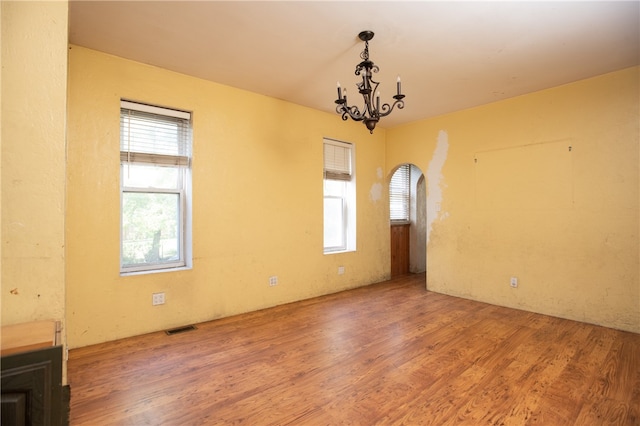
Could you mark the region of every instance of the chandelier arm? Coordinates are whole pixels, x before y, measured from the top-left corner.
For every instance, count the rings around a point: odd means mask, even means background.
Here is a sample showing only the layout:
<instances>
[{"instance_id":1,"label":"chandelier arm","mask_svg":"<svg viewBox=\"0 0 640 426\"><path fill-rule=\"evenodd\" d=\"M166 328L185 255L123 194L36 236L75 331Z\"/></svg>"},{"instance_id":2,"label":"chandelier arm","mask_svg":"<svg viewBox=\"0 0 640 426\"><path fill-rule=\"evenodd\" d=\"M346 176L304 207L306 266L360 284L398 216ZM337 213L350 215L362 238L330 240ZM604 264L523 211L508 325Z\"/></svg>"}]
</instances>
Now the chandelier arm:
<instances>
[{"instance_id":1,"label":"chandelier arm","mask_svg":"<svg viewBox=\"0 0 640 426\"><path fill-rule=\"evenodd\" d=\"M372 104L371 94L370 93L368 94L363 94L364 105L362 110L364 115L368 114L370 116L374 115L375 111Z\"/></svg>"},{"instance_id":2,"label":"chandelier arm","mask_svg":"<svg viewBox=\"0 0 640 426\"><path fill-rule=\"evenodd\" d=\"M404 101L402 100L397 100L391 105L387 103L383 104L381 108L381 111L378 111L378 116L380 117L384 117L390 114L397 105L398 110L399 109L403 109L404 107Z\"/></svg>"},{"instance_id":3,"label":"chandelier arm","mask_svg":"<svg viewBox=\"0 0 640 426\"><path fill-rule=\"evenodd\" d=\"M363 107L363 112L361 113L359 108L355 106L351 106L353 107L349 107L349 114L353 120L357 121L361 121L366 118L365 112Z\"/></svg>"},{"instance_id":4,"label":"chandelier arm","mask_svg":"<svg viewBox=\"0 0 640 426\"><path fill-rule=\"evenodd\" d=\"M378 90L379 82L377 82L370 78L370 82L374 84L372 88L371 92L369 96L369 102L371 106L370 113L371 117L379 115L378 114L378 109L380 108L378 94ZM374 96L375 98L375 105L374 102Z\"/></svg>"},{"instance_id":5,"label":"chandelier arm","mask_svg":"<svg viewBox=\"0 0 640 426\"><path fill-rule=\"evenodd\" d=\"M366 117L365 113L360 113L360 110L355 106L338 105L336 109L336 113L342 114L342 119L346 121L349 117L355 121L363 121Z\"/></svg>"}]
</instances>

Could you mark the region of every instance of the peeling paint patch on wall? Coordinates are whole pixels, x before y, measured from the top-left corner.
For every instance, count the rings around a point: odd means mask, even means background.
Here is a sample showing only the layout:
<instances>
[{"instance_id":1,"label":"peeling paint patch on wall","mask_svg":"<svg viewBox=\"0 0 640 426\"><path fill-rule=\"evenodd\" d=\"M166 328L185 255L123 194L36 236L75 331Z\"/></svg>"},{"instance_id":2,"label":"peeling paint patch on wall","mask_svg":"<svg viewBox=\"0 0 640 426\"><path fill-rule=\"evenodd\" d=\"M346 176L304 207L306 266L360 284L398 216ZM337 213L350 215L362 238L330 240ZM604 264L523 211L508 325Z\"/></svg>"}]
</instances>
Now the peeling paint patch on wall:
<instances>
[{"instance_id":1,"label":"peeling paint patch on wall","mask_svg":"<svg viewBox=\"0 0 640 426\"><path fill-rule=\"evenodd\" d=\"M373 184L370 190L370 197L371 201L377 202L378 201L382 198L382 194L383 188L382 183L377 182ZM378 167L376 171L377 176L380 181L383 177L383 171L382 167Z\"/></svg>"},{"instance_id":2,"label":"peeling paint patch on wall","mask_svg":"<svg viewBox=\"0 0 640 426\"><path fill-rule=\"evenodd\" d=\"M441 182L443 178L442 171L444 164L446 160L449 146L447 131L441 130L438 135L437 144L432 158L428 166L426 175L427 179L427 243L428 245L433 222L436 220L440 212L438 206L440 206L442 201L442 187Z\"/></svg>"},{"instance_id":3,"label":"peeling paint patch on wall","mask_svg":"<svg viewBox=\"0 0 640 426\"><path fill-rule=\"evenodd\" d=\"M370 190L370 199L375 202L379 201L381 199L382 195L382 184L380 183L377 183L373 184Z\"/></svg>"}]
</instances>

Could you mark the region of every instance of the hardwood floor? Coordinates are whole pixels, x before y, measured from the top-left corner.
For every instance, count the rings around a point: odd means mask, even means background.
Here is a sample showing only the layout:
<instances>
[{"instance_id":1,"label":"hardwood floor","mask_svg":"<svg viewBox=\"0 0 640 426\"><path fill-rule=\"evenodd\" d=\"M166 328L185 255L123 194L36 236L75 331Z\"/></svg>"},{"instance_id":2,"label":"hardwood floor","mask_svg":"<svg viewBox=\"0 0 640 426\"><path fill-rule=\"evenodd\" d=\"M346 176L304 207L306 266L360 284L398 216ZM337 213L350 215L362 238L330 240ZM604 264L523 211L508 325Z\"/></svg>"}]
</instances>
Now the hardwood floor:
<instances>
[{"instance_id":1,"label":"hardwood floor","mask_svg":"<svg viewBox=\"0 0 640 426\"><path fill-rule=\"evenodd\" d=\"M340 425L435 425L452 424L475 425L569 425L640 425L640 335L441 295L424 290L425 278L424 274L401 277L388 282L197 325L197 330L169 336L162 332L71 350L67 373L71 387L71 425Z\"/></svg>"}]
</instances>

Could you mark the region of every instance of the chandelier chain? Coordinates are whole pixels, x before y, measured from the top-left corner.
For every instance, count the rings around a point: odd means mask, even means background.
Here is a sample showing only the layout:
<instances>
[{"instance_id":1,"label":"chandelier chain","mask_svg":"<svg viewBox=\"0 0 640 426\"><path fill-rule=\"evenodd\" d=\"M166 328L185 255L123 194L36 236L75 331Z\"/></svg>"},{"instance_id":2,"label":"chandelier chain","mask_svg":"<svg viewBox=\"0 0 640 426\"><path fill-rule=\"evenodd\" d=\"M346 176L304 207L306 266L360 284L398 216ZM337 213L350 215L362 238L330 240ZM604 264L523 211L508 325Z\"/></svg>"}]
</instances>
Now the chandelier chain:
<instances>
[{"instance_id":1,"label":"chandelier chain","mask_svg":"<svg viewBox=\"0 0 640 426\"><path fill-rule=\"evenodd\" d=\"M364 61L368 61L369 59L368 41L365 41L365 47L363 51L361 52L360 56Z\"/></svg>"}]
</instances>

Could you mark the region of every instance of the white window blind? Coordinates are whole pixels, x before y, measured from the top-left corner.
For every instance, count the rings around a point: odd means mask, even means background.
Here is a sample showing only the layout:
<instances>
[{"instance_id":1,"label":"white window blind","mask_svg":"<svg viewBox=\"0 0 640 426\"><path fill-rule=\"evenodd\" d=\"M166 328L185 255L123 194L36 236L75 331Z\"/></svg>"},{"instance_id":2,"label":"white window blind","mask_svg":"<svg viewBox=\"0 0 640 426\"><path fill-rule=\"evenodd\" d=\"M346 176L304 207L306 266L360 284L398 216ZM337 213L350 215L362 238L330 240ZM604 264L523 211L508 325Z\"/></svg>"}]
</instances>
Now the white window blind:
<instances>
[{"instance_id":1,"label":"white window blind","mask_svg":"<svg viewBox=\"0 0 640 426\"><path fill-rule=\"evenodd\" d=\"M137 162L150 163L162 165L188 165L191 154L190 121L191 115L187 112L140 104L128 101L121 101L120 125L121 131L120 145L121 161L133 163Z\"/></svg>"},{"instance_id":2,"label":"white window blind","mask_svg":"<svg viewBox=\"0 0 640 426\"><path fill-rule=\"evenodd\" d=\"M325 179L341 180L350 181L352 176L351 163L351 149L350 145L343 143L325 140L324 147L324 173Z\"/></svg>"},{"instance_id":3,"label":"white window blind","mask_svg":"<svg viewBox=\"0 0 640 426\"><path fill-rule=\"evenodd\" d=\"M411 218L409 217L410 197L410 166L407 164L401 166L396 170L391 179L389 191L390 201L390 219L393 221L407 221Z\"/></svg>"}]
</instances>

